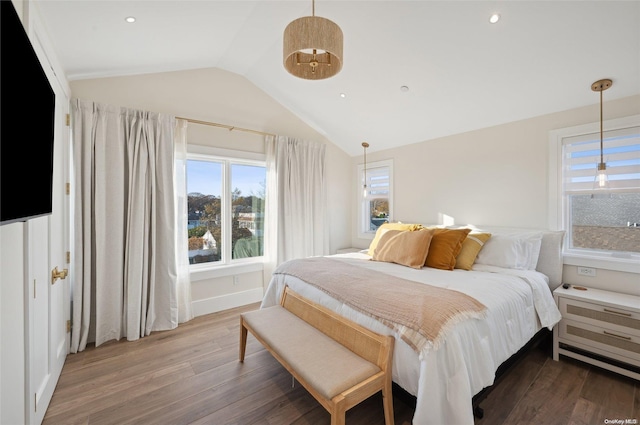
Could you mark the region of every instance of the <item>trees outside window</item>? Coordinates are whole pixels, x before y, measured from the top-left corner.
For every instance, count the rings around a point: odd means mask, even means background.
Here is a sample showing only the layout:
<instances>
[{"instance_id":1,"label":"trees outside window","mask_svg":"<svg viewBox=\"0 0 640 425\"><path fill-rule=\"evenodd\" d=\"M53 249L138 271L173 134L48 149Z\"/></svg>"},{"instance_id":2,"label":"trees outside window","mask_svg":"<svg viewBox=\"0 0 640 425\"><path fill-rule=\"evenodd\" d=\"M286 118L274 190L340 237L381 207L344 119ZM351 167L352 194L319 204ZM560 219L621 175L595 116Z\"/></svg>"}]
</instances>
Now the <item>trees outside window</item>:
<instances>
[{"instance_id":1,"label":"trees outside window","mask_svg":"<svg viewBox=\"0 0 640 425\"><path fill-rule=\"evenodd\" d=\"M266 170L263 162L198 155L187 161L188 233L190 264L227 264L240 259L263 257L263 249Z\"/></svg>"}]
</instances>

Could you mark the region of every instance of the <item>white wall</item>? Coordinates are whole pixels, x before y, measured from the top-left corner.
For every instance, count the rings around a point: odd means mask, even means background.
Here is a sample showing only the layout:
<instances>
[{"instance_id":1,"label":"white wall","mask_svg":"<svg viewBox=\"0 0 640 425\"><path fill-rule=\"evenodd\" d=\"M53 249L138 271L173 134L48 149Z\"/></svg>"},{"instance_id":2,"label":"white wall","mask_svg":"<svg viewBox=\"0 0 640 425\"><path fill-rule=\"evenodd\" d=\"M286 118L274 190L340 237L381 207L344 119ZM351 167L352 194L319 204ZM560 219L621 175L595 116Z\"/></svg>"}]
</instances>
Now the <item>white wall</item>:
<instances>
[{"instance_id":1,"label":"white wall","mask_svg":"<svg viewBox=\"0 0 640 425\"><path fill-rule=\"evenodd\" d=\"M224 124L307 140L327 142L328 201L330 241L330 251L349 246L351 242L351 203L349 185L343 184L352 178L350 157L245 78L236 74L215 68L74 81L70 83L73 97L108 104L171 114L180 117ZM200 314L220 310L260 299L262 288L267 284L259 271L225 273L221 276L194 281L191 286L195 313ZM190 124L188 128L189 143L251 152L264 153L264 136L195 124ZM234 283L233 275L239 277Z\"/></svg>"},{"instance_id":2,"label":"white wall","mask_svg":"<svg viewBox=\"0 0 640 425\"><path fill-rule=\"evenodd\" d=\"M599 121L599 103L589 106L409 145L394 149L367 153L367 161L394 159L394 221L425 223L441 223L442 213L454 218L456 224L534 228L551 228L553 224L548 223L548 206L549 134L551 130L595 122ZM578 276L574 266L565 266L564 277L567 282L640 294L640 280L637 274L598 270L597 278ZM633 96L604 103L604 120L640 114L640 96ZM356 218L357 204L353 201L352 242L355 247L366 248L371 241L357 238ZM362 161L362 157L353 158L352 170ZM357 199L354 187L352 197Z\"/></svg>"}]
</instances>

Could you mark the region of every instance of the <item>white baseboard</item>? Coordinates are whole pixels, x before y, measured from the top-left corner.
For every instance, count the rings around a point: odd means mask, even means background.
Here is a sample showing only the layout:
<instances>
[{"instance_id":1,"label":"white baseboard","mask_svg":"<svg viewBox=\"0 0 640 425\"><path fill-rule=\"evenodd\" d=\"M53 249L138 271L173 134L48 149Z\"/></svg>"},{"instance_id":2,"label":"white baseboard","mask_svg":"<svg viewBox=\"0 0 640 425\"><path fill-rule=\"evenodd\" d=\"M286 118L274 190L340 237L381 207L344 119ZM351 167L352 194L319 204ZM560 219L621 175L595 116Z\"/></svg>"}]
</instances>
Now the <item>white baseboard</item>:
<instances>
[{"instance_id":1,"label":"white baseboard","mask_svg":"<svg viewBox=\"0 0 640 425\"><path fill-rule=\"evenodd\" d=\"M263 297L263 288L257 288L249 290L200 300L192 301L192 305L194 316L200 316L237 307L261 301Z\"/></svg>"}]
</instances>

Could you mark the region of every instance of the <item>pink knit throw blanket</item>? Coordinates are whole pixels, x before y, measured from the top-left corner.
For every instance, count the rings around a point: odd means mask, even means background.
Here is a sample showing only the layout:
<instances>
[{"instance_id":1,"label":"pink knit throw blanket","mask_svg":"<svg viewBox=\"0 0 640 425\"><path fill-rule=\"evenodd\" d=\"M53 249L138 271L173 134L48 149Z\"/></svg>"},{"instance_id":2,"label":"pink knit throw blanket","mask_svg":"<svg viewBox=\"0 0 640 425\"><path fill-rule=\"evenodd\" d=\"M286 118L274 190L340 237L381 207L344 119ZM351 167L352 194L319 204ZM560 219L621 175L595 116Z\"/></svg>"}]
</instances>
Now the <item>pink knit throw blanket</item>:
<instances>
[{"instance_id":1,"label":"pink knit throw blanket","mask_svg":"<svg viewBox=\"0 0 640 425\"><path fill-rule=\"evenodd\" d=\"M461 292L412 281L350 264L343 261L324 257L312 257L293 260L281 264L273 273L294 276L314 286L343 303L360 312L378 320L395 331L400 337L419 354L439 347L451 327L459 322L484 317L486 307L475 299Z\"/></svg>"}]
</instances>

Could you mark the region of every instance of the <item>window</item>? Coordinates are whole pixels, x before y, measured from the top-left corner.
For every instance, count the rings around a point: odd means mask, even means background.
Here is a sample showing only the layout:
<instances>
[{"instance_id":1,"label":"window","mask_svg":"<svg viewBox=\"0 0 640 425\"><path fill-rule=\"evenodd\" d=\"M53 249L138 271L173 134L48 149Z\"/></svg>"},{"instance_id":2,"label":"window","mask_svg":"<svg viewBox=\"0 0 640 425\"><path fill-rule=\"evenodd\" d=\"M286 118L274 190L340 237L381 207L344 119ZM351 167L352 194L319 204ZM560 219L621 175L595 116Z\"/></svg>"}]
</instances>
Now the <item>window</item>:
<instances>
[{"instance_id":1,"label":"window","mask_svg":"<svg viewBox=\"0 0 640 425\"><path fill-rule=\"evenodd\" d=\"M358 165L358 172L360 184L359 197L359 226L358 237L363 238L373 238L377 229L381 224L391 221L392 213L392 176L393 172L391 159L367 164L366 177L364 174L364 165ZM366 182L366 193L363 187Z\"/></svg>"},{"instance_id":2,"label":"window","mask_svg":"<svg viewBox=\"0 0 640 425\"><path fill-rule=\"evenodd\" d=\"M601 261L599 267L625 271L634 271L640 259L640 116L605 122L603 157L608 174L609 188L599 189L595 183L596 166L600 161L600 140L599 123L593 125L576 127L552 132L552 149L557 155L558 172L555 182L549 186L556 185L558 201L551 206L557 208L556 220L567 233L565 247L565 264L586 265L581 260Z\"/></svg>"},{"instance_id":3,"label":"window","mask_svg":"<svg viewBox=\"0 0 640 425\"><path fill-rule=\"evenodd\" d=\"M189 154L187 160L188 233L190 264L226 265L236 262L241 262L263 256L264 213L265 203L266 169L263 161L202 154Z\"/></svg>"}]
</instances>

